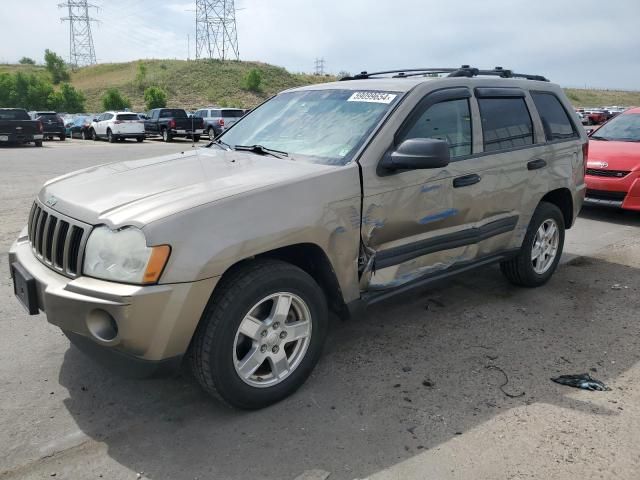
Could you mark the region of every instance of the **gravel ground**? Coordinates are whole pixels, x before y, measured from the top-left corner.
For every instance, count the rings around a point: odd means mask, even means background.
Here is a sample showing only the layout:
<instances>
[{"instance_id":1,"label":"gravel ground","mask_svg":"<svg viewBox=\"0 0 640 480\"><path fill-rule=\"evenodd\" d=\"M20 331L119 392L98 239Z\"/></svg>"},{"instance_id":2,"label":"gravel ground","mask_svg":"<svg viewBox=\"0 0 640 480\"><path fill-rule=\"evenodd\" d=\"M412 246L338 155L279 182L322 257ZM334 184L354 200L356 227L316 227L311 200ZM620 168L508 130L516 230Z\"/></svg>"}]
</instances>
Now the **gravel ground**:
<instances>
[{"instance_id":1,"label":"gravel ground","mask_svg":"<svg viewBox=\"0 0 640 480\"><path fill-rule=\"evenodd\" d=\"M190 142L109 144L77 141L47 142L45 148L0 148L0 427L0 479L81 478L135 479L245 479L362 479L464 478L483 479L573 478L637 479L640 468L640 363L640 295L640 215L607 210L586 209L568 234L565 261L547 286L531 291L508 285L495 267L475 271L432 289L406 295L372 308L363 316L344 323L334 319L324 357L305 386L291 398L259 412L240 412L225 408L203 394L188 377L135 381L122 379L97 366L70 345L58 329L47 323L43 315L29 318L13 298L6 252L25 221L33 197L44 180L75 169L116 160L146 157L191 148ZM611 387L609 392L587 392L557 385L548 379L558 374L588 372Z\"/></svg>"}]
</instances>

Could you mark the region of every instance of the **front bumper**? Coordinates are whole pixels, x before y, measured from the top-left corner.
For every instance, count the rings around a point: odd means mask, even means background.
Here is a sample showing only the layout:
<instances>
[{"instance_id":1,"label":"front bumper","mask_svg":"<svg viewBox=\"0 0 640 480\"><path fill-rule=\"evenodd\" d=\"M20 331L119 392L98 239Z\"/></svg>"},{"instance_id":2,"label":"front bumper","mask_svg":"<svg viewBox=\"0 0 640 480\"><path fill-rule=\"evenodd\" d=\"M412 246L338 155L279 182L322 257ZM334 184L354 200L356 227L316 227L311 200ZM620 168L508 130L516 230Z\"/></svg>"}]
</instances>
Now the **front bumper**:
<instances>
[{"instance_id":1,"label":"front bumper","mask_svg":"<svg viewBox=\"0 0 640 480\"><path fill-rule=\"evenodd\" d=\"M610 177L603 177L588 175L585 178L587 186L587 192L585 200L585 205L596 205L616 207L629 210L640 211L640 171L633 171L622 178Z\"/></svg>"},{"instance_id":2,"label":"front bumper","mask_svg":"<svg viewBox=\"0 0 640 480\"><path fill-rule=\"evenodd\" d=\"M24 231L9 251L9 264L16 262L35 279L38 309L46 313L47 320L62 329L74 344L100 362L114 369L138 376L147 376L159 369L177 365L186 352L200 318L217 280L213 278L190 283L143 286L129 285L105 281L88 277L68 278L48 268L35 257ZM111 329L106 336L103 327L106 320L109 325L115 324L115 337Z\"/></svg>"}]
</instances>

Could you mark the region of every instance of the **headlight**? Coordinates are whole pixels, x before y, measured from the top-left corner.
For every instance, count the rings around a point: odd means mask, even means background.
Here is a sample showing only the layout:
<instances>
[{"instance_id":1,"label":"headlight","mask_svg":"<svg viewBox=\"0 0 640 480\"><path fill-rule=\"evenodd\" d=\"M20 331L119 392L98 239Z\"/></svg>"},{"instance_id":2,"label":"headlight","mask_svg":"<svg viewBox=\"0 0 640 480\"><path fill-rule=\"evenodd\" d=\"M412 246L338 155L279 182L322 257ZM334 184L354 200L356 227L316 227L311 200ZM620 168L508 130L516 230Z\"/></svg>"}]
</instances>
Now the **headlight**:
<instances>
[{"instance_id":1,"label":"headlight","mask_svg":"<svg viewBox=\"0 0 640 480\"><path fill-rule=\"evenodd\" d=\"M148 284L157 282L168 259L170 252L170 247L166 245L147 247L144 233L140 229L133 227L127 227L114 231L105 226L94 228L89 237L85 249L83 273L89 276L113 281L137 284Z\"/></svg>"}]
</instances>

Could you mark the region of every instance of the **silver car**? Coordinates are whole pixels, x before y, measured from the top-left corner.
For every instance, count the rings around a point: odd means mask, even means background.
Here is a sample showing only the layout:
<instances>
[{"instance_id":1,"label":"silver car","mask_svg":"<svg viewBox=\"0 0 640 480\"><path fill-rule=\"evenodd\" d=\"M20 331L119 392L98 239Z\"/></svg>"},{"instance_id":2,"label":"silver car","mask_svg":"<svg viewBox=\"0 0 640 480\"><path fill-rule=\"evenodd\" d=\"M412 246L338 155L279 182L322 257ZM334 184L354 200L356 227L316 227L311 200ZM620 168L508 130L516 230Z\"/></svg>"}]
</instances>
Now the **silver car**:
<instances>
[{"instance_id":1,"label":"silver car","mask_svg":"<svg viewBox=\"0 0 640 480\"><path fill-rule=\"evenodd\" d=\"M198 118L203 118L204 124L204 130L208 135L210 139L213 139L221 134L227 129L234 125L238 120L244 116L246 110L233 108L208 107L195 111L194 116Z\"/></svg>"},{"instance_id":2,"label":"silver car","mask_svg":"<svg viewBox=\"0 0 640 480\"><path fill-rule=\"evenodd\" d=\"M584 201L587 137L561 88L540 76L516 74L507 70L479 70L465 66L458 69L366 73L338 82L312 85L282 92L249 113L244 119L207 147L152 159L126 161L77 171L47 182L34 201L26 226L10 249L9 260L17 298L32 315L44 311L49 322L58 326L80 350L118 370L145 375L188 362L204 390L239 408L261 408L294 392L308 377L319 358L327 334L329 310L344 318L384 299L487 264L498 263L509 282L525 287L538 287L550 280L562 253L565 230L571 227Z\"/></svg>"}]
</instances>

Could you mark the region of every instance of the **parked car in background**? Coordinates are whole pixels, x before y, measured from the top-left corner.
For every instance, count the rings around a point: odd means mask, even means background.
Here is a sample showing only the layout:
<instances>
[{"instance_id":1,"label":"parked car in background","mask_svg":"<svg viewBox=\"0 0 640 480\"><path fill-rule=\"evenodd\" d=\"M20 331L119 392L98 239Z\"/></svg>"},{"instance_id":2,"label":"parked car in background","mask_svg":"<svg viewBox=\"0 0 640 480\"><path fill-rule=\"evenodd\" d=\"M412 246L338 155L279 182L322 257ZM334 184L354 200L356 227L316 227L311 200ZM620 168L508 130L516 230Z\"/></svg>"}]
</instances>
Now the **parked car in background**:
<instances>
[{"instance_id":1,"label":"parked car in background","mask_svg":"<svg viewBox=\"0 0 640 480\"><path fill-rule=\"evenodd\" d=\"M33 111L28 113L33 120L41 121L43 128L43 134L45 139L52 139L56 136L61 141L66 140L66 131L64 123L61 117L56 112L50 111Z\"/></svg>"},{"instance_id":2,"label":"parked car in background","mask_svg":"<svg viewBox=\"0 0 640 480\"><path fill-rule=\"evenodd\" d=\"M69 134L70 138L79 138L83 140L88 140L92 138L91 128L92 124L92 117L84 115L85 116L78 116L73 120L69 129L70 133Z\"/></svg>"},{"instance_id":3,"label":"parked car in background","mask_svg":"<svg viewBox=\"0 0 640 480\"><path fill-rule=\"evenodd\" d=\"M111 143L129 138L134 138L139 142L143 142L145 137L144 121L139 119L137 113L109 111L102 114L91 122L90 133L91 137L94 141L102 138L106 139Z\"/></svg>"},{"instance_id":4,"label":"parked car in background","mask_svg":"<svg viewBox=\"0 0 640 480\"><path fill-rule=\"evenodd\" d=\"M617 115L604 125L590 134L589 155L585 179L587 185L586 204L611 206L631 210L640 211L640 108L634 108Z\"/></svg>"},{"instance_id":5,"label":"parked car in background","mask_svg":"<svg viewBox=\"0 0 640 480\"><path fill-rule=\"evenodd\" d=\"M4 108L0 108L0 145L15 144L34 143L36 147L42 147L43 143L43 126L41 120L33 120L25 109Z\"/></svg>"},{"instance_id":6,"label":"parked car in background","mask_svg":"<svg viewBox=\"0 0 640 480\"><path fill-rule=\"evenodd\" d=\"M605 122L609 117L607 113L600 109L585 109L584 113L587 115L588 122L586 123L589 125L598 125Z\"/></svg>"},{"instance_id":7,"label":"parked car in background","mask_svg":"<svg viewBox=\"0 0 640 480\"><path fill-rule=\"evenodd\" d=\"M587 125L589 124L589 120L588 115L583 112L579 111L576 111L576 114L578 118L582 125Z\"/></svg>"},{"instance_id":8,"label":"parked car in background","mask_svg":"<svg viewBox=\"0 0 640 480\"><path fill-rule=\"evenodd\" d=\"M152 109L148 114L148 119L144 121L145 131L147 135L158 135L162 137L163 141L169 142L176 137L182 137L191 138L196 142L200 141L200 137L203 133L203 118L189 117L184 109L166 108Z\"/></svg>"},{"instance_id":9,"label":"parked car in background","mask_svg":"<svg viewBox=\"0 0 640 480\"><path fill-rule=\"evenodd\" d=\"M245 115L245 109L210 107L206 108L200 109L195 112L195 117L203 119L205 132L207 133L210 139L212 139L219 135L229 128Z\"/></svg>"},{"instance_id":10,"label":"parked car in background","mask_svg":"<svg viewBox=\"0 0 640 480\"><path fill-rule=\"evenodd\" d=\"M483 281L472 269L498 262L507 280L522 287L538 287L550 280L562 255L565 233L573 224L583 202L587 138L561 88L539 77L498 70L481 71L467 67L439 71L450 76L392 78L384 74L363 74L337 82L310 85L282 92L264 103L207 147L153 159L131 160L86 169L47 182L33 202L27 224L8 253L17 297L32 315L45 310L48 322L59 327L79 349L112 367L144 375L188 362L202 389L238 408L260 408L281 400L304 384L320 357L329 327L329 312L344 317L367 306L459 273ZM369 372L371 382L379 380L378 372ZM562 288L561 279L551 288Z\"/></svg>"}]
</instances>

